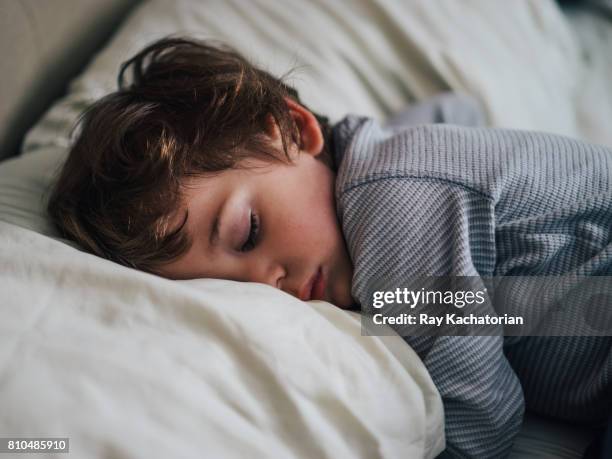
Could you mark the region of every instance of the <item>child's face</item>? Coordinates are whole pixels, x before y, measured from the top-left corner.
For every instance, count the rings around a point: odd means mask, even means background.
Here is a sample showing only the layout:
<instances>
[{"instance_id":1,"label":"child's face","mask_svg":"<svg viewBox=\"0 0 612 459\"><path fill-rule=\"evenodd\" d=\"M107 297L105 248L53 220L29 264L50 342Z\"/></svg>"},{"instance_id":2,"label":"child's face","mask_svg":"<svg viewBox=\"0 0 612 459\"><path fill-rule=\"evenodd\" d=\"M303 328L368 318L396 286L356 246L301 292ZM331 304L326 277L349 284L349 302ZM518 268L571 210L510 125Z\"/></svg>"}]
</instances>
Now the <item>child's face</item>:
<instances>
[{"instance_id":1,"label":"child's face","mask_svg":"<svg viewBox=\"0 0 612 459\"><path fill-rule=\"evenodd\" d=\"M334 173L316 157L321 151L304 149L294 159L293 164L275 163L249 158L247 168L226 170L215 176L193 179L189 182L185 194L185 206L188 211L188 218L184 228L192 238L193 244L187 252L161 269L161 275L177 279L200 278L217 278L264 283L278 288L303 300L318 299L328 301L341 307L349 307L353 302L351 294L352 266L336 214L334 194ZM180 211L177 220L181 222L185 212Z\"/></svg>"}]
</instances>

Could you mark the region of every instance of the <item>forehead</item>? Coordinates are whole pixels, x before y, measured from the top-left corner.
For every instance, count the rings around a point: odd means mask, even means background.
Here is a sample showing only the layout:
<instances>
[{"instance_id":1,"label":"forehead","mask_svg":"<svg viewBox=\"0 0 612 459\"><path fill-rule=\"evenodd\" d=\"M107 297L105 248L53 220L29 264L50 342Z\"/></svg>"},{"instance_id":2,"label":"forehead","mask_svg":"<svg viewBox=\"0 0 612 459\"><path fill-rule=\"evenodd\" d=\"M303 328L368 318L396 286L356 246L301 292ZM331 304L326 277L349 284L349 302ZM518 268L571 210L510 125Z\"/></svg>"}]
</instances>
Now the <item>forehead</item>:
<instances>
[{"instance_id":1,"label":"forehead","mask_svg":"<svg viewBox=\"0 0 612 459\"><path fill-rule=\"evenodd\" d=\"M195 196L205 193L211 196L219 193L228 188L235 188L237 184L245 184L257 180L257 178L270 172L275 168L276 164L256 159L245 159L234 168L213 172L209 172L182 178L180 185L180 191L183 205L187 204L188 201Z\"/></svg>"}]
</instances>

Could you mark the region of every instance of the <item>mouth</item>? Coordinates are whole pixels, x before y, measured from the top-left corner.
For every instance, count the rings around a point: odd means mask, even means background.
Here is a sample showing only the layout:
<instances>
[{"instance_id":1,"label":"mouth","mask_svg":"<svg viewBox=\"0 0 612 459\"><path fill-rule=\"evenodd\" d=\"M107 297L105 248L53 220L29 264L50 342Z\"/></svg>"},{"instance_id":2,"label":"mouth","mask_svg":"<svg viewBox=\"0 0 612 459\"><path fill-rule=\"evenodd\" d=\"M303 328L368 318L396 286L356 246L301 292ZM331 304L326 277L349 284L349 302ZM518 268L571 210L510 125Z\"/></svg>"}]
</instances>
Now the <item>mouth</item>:
<instances>
[{"instance_id":1,"label":"mouth","mask_svg":"<svg viewBox=\"0 0 612 459\"><path fill-rule=\"evenodd\" d=\"M300 291L300 299L304 301L315 300L319 300L323 299L325 291L326 282L321 268L320 266L316 272L302 288Z\"/></svg>"}]
</instances>

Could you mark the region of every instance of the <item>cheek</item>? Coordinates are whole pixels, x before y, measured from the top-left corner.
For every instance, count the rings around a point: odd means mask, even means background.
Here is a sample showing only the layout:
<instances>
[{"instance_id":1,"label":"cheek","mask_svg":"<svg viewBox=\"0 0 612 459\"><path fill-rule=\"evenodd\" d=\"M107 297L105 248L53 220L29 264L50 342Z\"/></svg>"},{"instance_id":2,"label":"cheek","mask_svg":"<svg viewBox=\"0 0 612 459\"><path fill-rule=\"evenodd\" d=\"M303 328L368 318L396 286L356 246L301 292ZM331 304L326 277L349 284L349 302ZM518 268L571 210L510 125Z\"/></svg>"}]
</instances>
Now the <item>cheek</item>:
<instances>
[{"instance_id":1,"label":"cheek","mask_svg":"<svg viewBox=\"0 0 612 459\"><path fill-rule=\"evenodd\" d=\"M338 241L342 238L339 222L335 212L335 208L332 201L327 196L328 200L321 200L311 206L310 211L305 217L304 226L306 227L312 241L323 248L327 251L333 250L338 245Z\"/></svg>"},{"instance_id":2,"label":"cheek","mask_svg":"<svg viewBox=\"0 0 612 459\"><path fill-rule=\"evenodd\" d=\"M321 251L329 252L336 245L337 233L335 215L325 210L320 206L304 206L300 207L299 203L294 203L287 212L279 213L276 222L271 222L274 226L275 239L279 247L286 249L290 248L304 255L313 255Z\"/></svg>"},{"instance_id":3,"label":"cheek","mask_svg":"<svg viewBox=\"0 0 612 459\"><path fill-rule=\"evenodd\" d=\"M286 249L290 247L306 256L319 253L328 254L335 250L338 244L338 239L342 239L336 214L333 193L333 181L325 175L327 170L314 170L303 176L285 176L276 181L274 193L268 194L278 197L270 202L274 217L274 230L276 241ZM295 187L296 183L310 183L308 187L303 186Z\"/></svg>"},{"instance_id":4,"label":"cheek","mask_svg":"<svg viewBox=\"0 0 612 459\"><path fill-rule=\"evenodd\" d=\"M335 214L332 209L324 209L319 206L303 218L300 230L304 245L309 247L310 250L316 250L323 251L327 254L330 254L336 250L340 240L341 236L339 225Z\"/></svg>"}]
</instances>

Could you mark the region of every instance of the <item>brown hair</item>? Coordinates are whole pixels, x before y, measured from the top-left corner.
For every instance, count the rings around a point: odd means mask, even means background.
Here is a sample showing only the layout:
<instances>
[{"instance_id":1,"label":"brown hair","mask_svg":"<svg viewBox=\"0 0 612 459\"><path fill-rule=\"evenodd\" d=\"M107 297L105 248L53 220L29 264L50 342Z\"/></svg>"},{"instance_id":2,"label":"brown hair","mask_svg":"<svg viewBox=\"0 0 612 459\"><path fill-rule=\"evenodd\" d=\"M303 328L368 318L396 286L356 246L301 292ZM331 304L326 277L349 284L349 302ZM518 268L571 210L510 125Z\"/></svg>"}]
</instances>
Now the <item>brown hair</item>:
<instances>
[{"instance_id":1,"label":"brown hair","mask_svg":"<svg viewBox=\"0 0 612 459\"><path fill-rule=\"evenodd\" d=\"M253 155L274 161L288 161L288 149L292 142L299 143L299 134L284 98L291 97L300 103L297 92L277 78L251 64L233 49L192 39L167 37L151 44L121 65L118 77L118 90L97 101L82 114L76 126L80 131L50 196L48 210L53 222L63 236L75 241L88 251L119 263L149 272L183 254L192 243L181 227L170 231L170 223L181 202L181 183L185 178L213 173L236 167L241 160ZM265 132L270 114L279 126L284 153L272 150ZM325 131L328 127L326 119L316 115ZM126 84L125 77L128 72L132 74L132 84Z\"/></svg>"}]
</instances>

